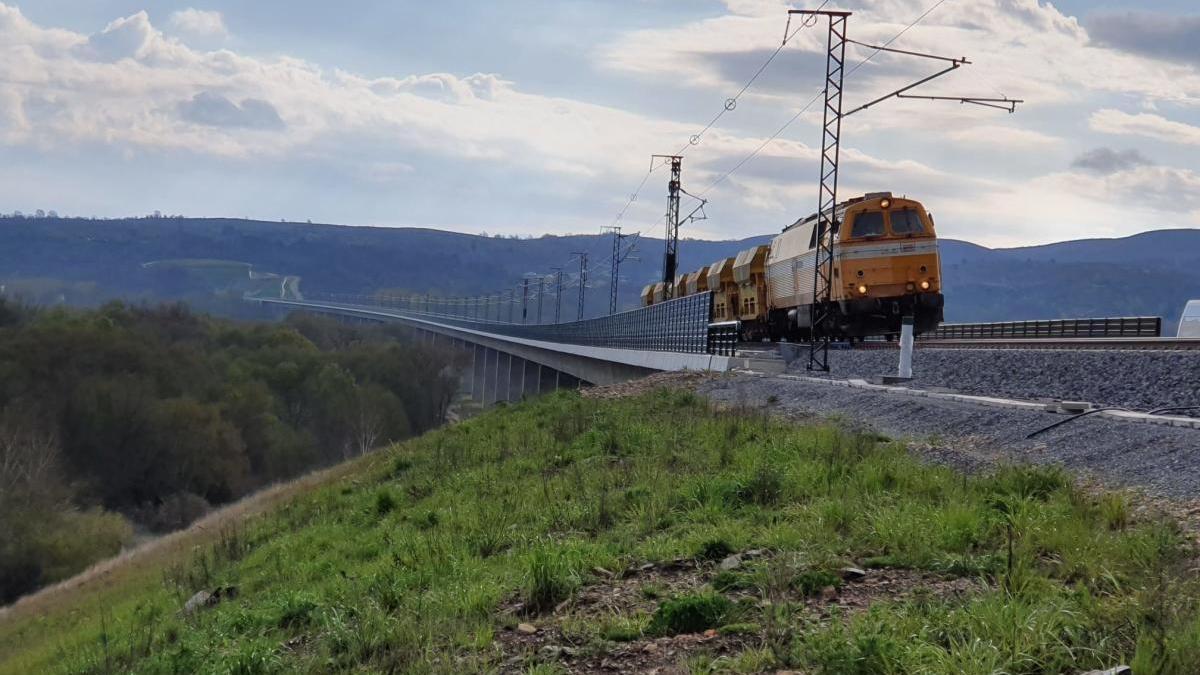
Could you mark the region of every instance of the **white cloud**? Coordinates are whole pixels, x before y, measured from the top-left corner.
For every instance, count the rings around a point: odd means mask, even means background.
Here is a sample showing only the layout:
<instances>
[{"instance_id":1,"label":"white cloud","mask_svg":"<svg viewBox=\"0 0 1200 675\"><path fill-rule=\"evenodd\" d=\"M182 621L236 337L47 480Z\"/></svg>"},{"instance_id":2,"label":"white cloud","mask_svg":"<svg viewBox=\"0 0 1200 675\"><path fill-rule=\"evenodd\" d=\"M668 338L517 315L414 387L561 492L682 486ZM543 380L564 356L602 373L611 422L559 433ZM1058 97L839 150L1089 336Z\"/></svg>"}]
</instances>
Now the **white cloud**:
<instances>
[{"instance_id":1,"label":"white cloud","mask_svg":"<svg viewBox=\"0 0 1200 675\"><path fill-rule=\"evenodd\" d=\"M200 10L193 8L188 8L171 13L169 20L169 24L174 31L185 37L201 39L225 39L229 34L222 14L217 11Z\"/></svg>"},{"instance_id":2,"label":"white cloud","mask_svg":"<svg viewBox=\"0 0 1200 675\"><path fill-rule=\"evenodd\" d=\"M91 35L87 40L87 53L100 60L113 62L126 58L135 58L146 56L154 41L161 38L160 34L153 28L145 11L141 11L131 16L115 20L98 33Z\"/></svg>"},{"instance_id":3,"label":"white cloud","mask_svg":"<svg viewBox=\"0 0 1200 675\"><path fill-rule=\"evenodd\" d=\"M347 192L367 203L383 191L403 205L405 186L471 185L485 191L539 195L511 213L483 215L529 231L589 230L611 219L645 171L649 153L681 146L715 110L703 108L689 123L555 95L552 85L535 95L502 74L438 72L370 78L288 56L253 57L226 49L202 50L173 17L166 35L142 12L116 20L93 35L37 26L0 0L0 146L20 146L48 157L99 147L115 156L206 157L253 173L261 166L305 163L348 178ZM952 76L954 90L1028 97L1033 115L913 101L890 102L887 109L850 117L844 126L842 196L882 189L916 196L938 214L943 233L989 243L1027 243L1100 233L1124 234L1194 221L1200 211L1198 168L1172 168L1170 152L1154 152L1162 167L1127 162L1110 172L1066 171L1073 157L1099 143L1071 136L1080 108L1102 108L1089 119L1090 130L1167 139L1200 139L1200 129L1150 113L1131 114L1112 109L1115 91L1136 106L1171 101L1163 110L1183 110L1179 92L1200 91L1197 73L1131 54L1088 47L1086 32L1073 20L1034 0L955 0L904 36L900 48L970 55L978 64ZM713 109L740 84L729 62L757 66L782 38L785 6L775 0L726 0L730 14L679 26L637 31L598 51L619 77L680 79L712 95ZM741 236L774 231L816 205L817 153L797 137L817 143L815 111L710 193L709 220L689 228L690 235ZM816 71L809 91L778 86L765 76L748 99L688 150L683 181L690 192L702 189L754 149L816 89ZM916 0L856 1L851 34L868 42L885 40L925 6ZM855 103L928 65L881 55L851 79L847 103ZM823 64L823 26L801 31L771 69L795 74L799 64ZM666 177L657 172L623 221L631 227L661 219ZM482 226L451 206L443 224L476 231ZM1151 200L1135 198L1139 190L1165 196Z\"/></svg>"},{"instance_id":4,"label":"white cloud","mask_svg":"<svg viewBox=\"0 0 1200 675\"><path fill-rule=\"evenodd\" d=\"M1032 0L966 0L944 4L903 35L894 47L934 54L969 57L973 64L922 89L938 93L970 93L1026 99L1032 107L1078 100L1086 91L1130 93L1147 99L1195 104L1200 100L1200 72L1186 63L1169 63L1095 45L1075 18L1063 14L1051 4ZM767 0L731 0L732 13L672 27L633 30L596 53L601 67L698 86L736 91L766 55L780 45L787 9ZM842 4L855 13L849 18L849 37L877 45L893 37L930 5L926 0L851 0ZM847 79L848 104L935 71L930 62L904 56L881 54ZM824 18L811 28L799 31L772 67L792 69L800 79L818 86L824 65L823 57L826 31ZM759 85L750 95L803 101L808 91L775 90ZM846 53L851 67L871 52L852 44ZM718 65L729 62L738 63L738 72ZM970 109L959 116L978 113Z\"/></svg>"},{"instance_id":5,"label":"white cloud","mask_svg":"<svg viewBox=\"0 0 1200 675\"><path fill-rule=\"evenodd\" d=\"M1130 114L1115 109L1107 108L1094 112L1089 119L1089 127L1095 131L1112 134L1137 135L1171 143L1179 143L1191 145L1200 145L1200 127L1167 119L1157 114L1147 113Z\"/></svg>"},{"instance_id":6,"label":"white cloud","mask_svg":"<svg viewBox=\"0 0 1200 675\"><path fill-rule=\"evenodd\" d=\"M995 185L990 189L954 195L949 194L927 202L927 206L939 212L939 231L942 236L956 237L991 246L1018 246L1081 238L1128 235L1147 230L1200 224L1200 174L1192 170L1157 166L1140 166L1129 170L1103 175L1081 171L1057 172L1015 184Z\"/></svg>"},{"instance_id":7,"label":"white cloud","mask_svg":"<svg viewBox=\"0 0 1200 675\"><path fill-rule=\"evenodd\" d=\"M683 137L683 125L569 99L523 93L494 74L479 74L463 77L443 73L372 79L337 70L329 71L295 58L258 59L223 50L202 53L158 32L144 11L113 22L92 36L45 30L30 23L16 9L0 4L0 85L9 143L24 142L52 149L94 142L142 152L190 151L203 154L245 158L346 153L342 138L353 137L400 156L417 151L443 156L511 162L529 167L592 177L635 169L644 163L644 149L664 137Z\"/></svg>"},{"instance_id":8,"label":"white cloud","mask_svg":"<svg viewBox=\"0 0 1200 675\"><path fill-rule=\"evenodd\" d=\"M1034 150L1052 148L1062 145L1065 139L1029 129L1012 126L982 123L958 128L946 132L946 137L962 144L984 147L1010 149Z\"/></svg>"}]
</instances>

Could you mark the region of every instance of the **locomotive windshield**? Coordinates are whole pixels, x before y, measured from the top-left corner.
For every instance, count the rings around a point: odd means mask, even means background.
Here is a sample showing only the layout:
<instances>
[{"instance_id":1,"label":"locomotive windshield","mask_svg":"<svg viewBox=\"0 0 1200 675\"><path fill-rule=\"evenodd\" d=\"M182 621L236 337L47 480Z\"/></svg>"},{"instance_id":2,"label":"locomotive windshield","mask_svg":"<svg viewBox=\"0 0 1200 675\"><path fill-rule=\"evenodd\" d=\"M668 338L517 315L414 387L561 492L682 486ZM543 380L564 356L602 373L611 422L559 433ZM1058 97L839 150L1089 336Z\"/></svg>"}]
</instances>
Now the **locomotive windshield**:
<instances>
[{"instance_id":1,"label":"locomotive windshield","mask_svg":"<svg viewBox=\"0 0 1200 675\"><path fill-rule=\"evenodd\" d=\"M924 233L924 226L921 220L919 213L913 209L905 208L891 212L891 226L893 235L898 235L919 234Z\"/></svg>"},{"instance_id":2,"label":"locomotive windshield","mask_svg":"<svg viewBox=\"0 0 1200 675\"><path fill-rule=\"evenodd\" d=\"M882 236L885 234L883 212L862 212L855 215L852 225L851 236L855 238Z\"/></svg>"}]
</instances>

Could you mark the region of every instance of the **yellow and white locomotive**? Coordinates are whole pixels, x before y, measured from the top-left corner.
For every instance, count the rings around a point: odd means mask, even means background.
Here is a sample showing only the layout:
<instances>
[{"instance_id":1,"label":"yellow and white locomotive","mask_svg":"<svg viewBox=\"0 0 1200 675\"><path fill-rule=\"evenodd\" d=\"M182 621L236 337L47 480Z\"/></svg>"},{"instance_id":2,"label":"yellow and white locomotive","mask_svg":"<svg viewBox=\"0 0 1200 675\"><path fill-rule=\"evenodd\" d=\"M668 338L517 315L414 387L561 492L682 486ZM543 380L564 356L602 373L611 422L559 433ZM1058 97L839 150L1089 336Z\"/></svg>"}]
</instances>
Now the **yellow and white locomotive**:
<instances>
[{"instance_id":1,"label":"yellow and white locomotive","mask_svg":"<svg viewBox=\"0 0 1200 675\"><path fill-rule=\"evenodd\" d=\"M838 204L834 221L839 225L830 233L832 254L831 330L836 337L851 338L899 333L902 317L912 314L916 333L932 330L943 320L940 265L933 219L919 202L880 191ZM708 290L714 291L713 321L740 320L743 339L808 339L811 311L814 300L814 268L816 259L818 215L814 214L789 226L768 245L749 249L684 277L687 281L705 276ZM665 287L652 286L642 297L650 305L666 295ZM698 283L677 284L673 298L700 291Z\"/></svg>"}]
</instances>

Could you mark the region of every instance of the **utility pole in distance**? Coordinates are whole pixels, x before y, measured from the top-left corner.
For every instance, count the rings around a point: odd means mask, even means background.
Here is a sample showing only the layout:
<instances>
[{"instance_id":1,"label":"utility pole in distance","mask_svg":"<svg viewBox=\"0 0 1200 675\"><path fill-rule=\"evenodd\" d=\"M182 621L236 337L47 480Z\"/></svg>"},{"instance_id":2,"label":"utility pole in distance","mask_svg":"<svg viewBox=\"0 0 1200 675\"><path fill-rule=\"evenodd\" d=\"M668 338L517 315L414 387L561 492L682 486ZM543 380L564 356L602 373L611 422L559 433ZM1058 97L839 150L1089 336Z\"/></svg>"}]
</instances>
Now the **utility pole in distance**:
<instances>
[{"instance_id":1,"label":"utility pole in distance","mask_svg":"<svg viewBox=\"0 0 1200 675\"><path fill-rule=\"evenodd\" d=\"M522 324L527 324L527 310L528 292L529 280L526 276L522 281L522 313L521 311Z\"/></svg>"},{"instance_id":2,"label":"utility pole in distance","mask_svg":"<svg viewBox=\"0 0 1200 675\"><path fill-rule=\"evenodd\" d=\"M584 315L585 307L585 295L587 284L587 270L588 252L573 252L573 255L580 255L580 269L577 320L582 320Z\"/></svg>"},{"instance_id":3,"label":"utility pole in distance","mask_svg":"<svg viewBox=\"0 0 1200 675\"><path fill-rule=\"evenodd\" d=\"M651 169L656 159L664 159L670 162L671 177L668 186L668 209L666 215L666 224L665 249L663 271L663 280L666 284L666 297L674 297L672 284L676 275L677 263L678 235L680 223L679 215L681 180L681 172L682 156L676 155L652 155L651 162Z\"/></svg>"},{"instance_id":4,"label":"utility pole in distance","mask_svg":"<svg viewBox=\"0 0 1200 675\"><path fill-rule=\"evenodd\" d=\"M639 235L622 235L620 226L610 226L601 230L611 232L613 239L613 244L610 271L610 291L609 314L616 313L618 301L619 278L619 266L628 256L636 245L631 246L629 250L622 252L622 242L630 236L636 237Z\"/></svg>"},{"instance_id":5,"label":"utility pole in distance","mask_svg":"<svg viewBox=\"0 0 1200 675\"><path fill-rule=\"evenodd\" d=\"M553 267L552 270L554 270L556 279L556 299L554 319L554 323L556 324L560 323L562 284L562 267Z\"/></svg>"},{"instance_id":6,"label":"utility pole in distance","mask_svg":"<svg viewBox=\"0 0 1200 675\"><path fill-rule=\"evenodd\" d=\"M537 307L537 324L542 325L542 310L544 290L545 276L539 274L538 281L539 281L537 295L538 300Z\"/></svg>"}]
</instances>

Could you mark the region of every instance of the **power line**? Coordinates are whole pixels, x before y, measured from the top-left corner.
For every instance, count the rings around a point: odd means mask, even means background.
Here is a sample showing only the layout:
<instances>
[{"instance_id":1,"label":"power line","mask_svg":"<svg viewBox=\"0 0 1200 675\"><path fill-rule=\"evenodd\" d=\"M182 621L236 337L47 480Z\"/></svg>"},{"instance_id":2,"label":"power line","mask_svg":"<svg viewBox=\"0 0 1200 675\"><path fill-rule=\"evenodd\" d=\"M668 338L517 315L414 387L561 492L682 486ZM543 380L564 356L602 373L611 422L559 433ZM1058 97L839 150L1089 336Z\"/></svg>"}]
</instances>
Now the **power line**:
<instances>
[{"instance_id":1,"label":"power line","mask_svg":"<svg viewBox=\"0 0 1200 675\"><path fill-rule=\"evenodd\" d=\"M736 108L737 102L771 64L791 39L801 30L814 24L814 20L804 19L795 31L790 31L790 19L785 31L784 38L780 44L733 97L727 99L722 109L696 134L689 138L688 143L676 154L681 155L689 146L697 145L705 133L711 129L725 114ZM809 109L820 97L824 90L818 90L811 99L750 153L713 181L696 195L688 195L704 201L703 196L755 158L771 143L777 139ZM846 78L851 75L947 1L938 0L915 19L847 71ZM611 227L617 226L637 199L653 173L669 163L669 158L657 165L652 157L651 165L613 220ZM569 288L578 283L580 291L580 304L577 315L582 319L583 309L582 302L587 283L586 252L575 252L569 262L579 259L582 267L578 279L562 284L561 271L558 275L558 286ZM818 11L828 4L829 0L822 0ZM592 270L595 274L604 268L603 264ZM510 296L515 296L514 288Z\"/></svg>"},{"instance_id":2,"label":"power line","mask_svg":"<svg viewBox=\"0 0 1200 675\"><path fill-rule=\"evenodd\" d=\"M768 145L775 140L797 120L820 98L825 90L821 89L817 91L811 99L789 119L773 134L766 139L748 155L698 193L703 195L737 171L748 162L755 158ZM881 51L899 38L943 4L947 0L938 0L910 23L850 69L846 74L847 78Z\"/></svg>"},{"instance_id":3,"label":"power line","mask_svg":"<svg viewBox=\"0 0 1200 675\"><path fill-rule=\"evenodd\" d=\"M846 77L850 76L862 66L900 37L935 10L943 4L947 0L938 0L924 12L891 38L884 42L882 46L877 48L870 54L855 65L846 73ZM862 44L857 42L854 44Z\"/></svg>"},{"instance_id":4,"label":"power line","mask_svg":"<svg viewBox=\"0 0 1200 675\"><path fill-rule=\"evenodd\" d=\"M704 134L708 131L727 113L735 109L739 100L758 78L782 51L789 41L804 28L815 24L815 18L803 20L798 28L789 34L791 16L789 14L789 23L785 28L784 37L780 45L772 52L758 69L733 97L727 98L721 110L698 132L690 137L687 143L675 155L682 155L688 147L698 145ZM830 0L823 0L818 9L823 8Z\"/></svg>"}]
</instances>

